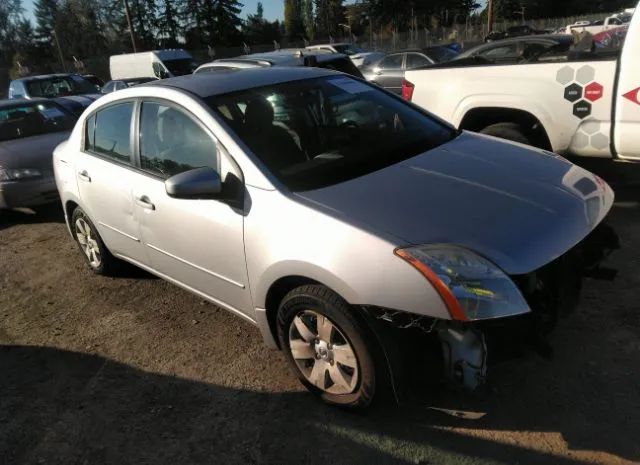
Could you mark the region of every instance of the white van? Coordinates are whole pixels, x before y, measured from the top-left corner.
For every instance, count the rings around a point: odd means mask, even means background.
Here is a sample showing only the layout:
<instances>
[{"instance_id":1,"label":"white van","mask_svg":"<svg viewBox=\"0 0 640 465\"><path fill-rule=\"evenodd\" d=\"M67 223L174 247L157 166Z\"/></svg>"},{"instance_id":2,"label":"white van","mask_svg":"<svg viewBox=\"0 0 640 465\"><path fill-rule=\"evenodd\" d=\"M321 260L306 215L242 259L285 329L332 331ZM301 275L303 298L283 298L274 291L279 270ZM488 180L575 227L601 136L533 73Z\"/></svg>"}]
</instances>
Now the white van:
<instances>
[{"instance_id":1,"label":"white van","mask_svg":"<svg viewBox=\"0 0 640 465\"><path fill-rule=\"evenodd\" d=\"M191 74L196 67L196 64L192 56L186 51L182 49L166 49L153 51L128 54L115 55L110 57L110 72L112 80L120 79L135 78L157 77L161 79L176 76Z\"/></svg>"}]
</instances>

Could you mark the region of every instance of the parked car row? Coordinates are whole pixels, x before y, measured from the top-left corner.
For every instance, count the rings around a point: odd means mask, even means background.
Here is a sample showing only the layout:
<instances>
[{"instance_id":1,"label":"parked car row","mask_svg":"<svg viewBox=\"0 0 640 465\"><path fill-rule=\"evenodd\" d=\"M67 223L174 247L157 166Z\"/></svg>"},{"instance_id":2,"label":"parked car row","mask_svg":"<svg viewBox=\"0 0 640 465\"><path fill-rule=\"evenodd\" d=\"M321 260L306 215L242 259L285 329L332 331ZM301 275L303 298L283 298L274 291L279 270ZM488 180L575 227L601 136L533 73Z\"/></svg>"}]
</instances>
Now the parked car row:
<instances>
[{"instance_id":1,"label":"parked car row","mask_svg":"<svg viewBox=\"0 0 640 465\"><path fill-rule=\"evenodd\" d=\"M549 151L459 130L428 111L430 104L421 85L415 96L423 108L405 101L414 97L408 81L437 70L453 53L432 49L397 51L364 68L368 83L348 55L325 50L289 50L217 60L197 68L181 54L148 53L134 66L130 57L112 60L112 79L105 92L79 116L54 100L32 97L0 103L0 208L13 206L12 199L22 196L32 205L60 196L68 229L89 269L100 275L116 274L127 261L226 309L257 326L267 346L282 349L293 372L305 387L328 403L351 408L366 408L390 386L389 392L401 393L406 378L431 369L422 354L439 357L448 383L472 391L485 383L493 344L505 339L541 347L559 315L575 307L584 275L598 276L599 264L618 243L615 234L604 222L615 196L605 181ZM392 74L386 63L396 63L404 99L379 87L396 88L379 80Z\"/></svg>"}]
</instances>

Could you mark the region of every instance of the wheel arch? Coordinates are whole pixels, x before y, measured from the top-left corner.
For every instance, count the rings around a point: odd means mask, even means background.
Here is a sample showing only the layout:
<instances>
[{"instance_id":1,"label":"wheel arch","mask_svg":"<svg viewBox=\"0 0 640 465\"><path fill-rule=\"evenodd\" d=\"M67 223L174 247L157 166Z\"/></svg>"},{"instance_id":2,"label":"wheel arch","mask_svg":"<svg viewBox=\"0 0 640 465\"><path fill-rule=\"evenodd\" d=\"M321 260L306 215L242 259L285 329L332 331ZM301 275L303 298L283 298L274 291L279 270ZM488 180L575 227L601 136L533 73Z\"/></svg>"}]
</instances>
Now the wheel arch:
<instances>
[{"instance_id":1,"label":"wheel arch","mask_svg":"<svg viewBox=\"0 0 640 465\"><path fill-rule=\"evenodd\" d=\"M551 141L547 132L544 126L538 117L528 111L514 108L494 107L475 107L466 112L461 121L459 127L461 129L478 132L487 127L499 123L515 123L522 127L526 135L534 146L546 150L553 150Z\"/></svg>"}]
</instances>

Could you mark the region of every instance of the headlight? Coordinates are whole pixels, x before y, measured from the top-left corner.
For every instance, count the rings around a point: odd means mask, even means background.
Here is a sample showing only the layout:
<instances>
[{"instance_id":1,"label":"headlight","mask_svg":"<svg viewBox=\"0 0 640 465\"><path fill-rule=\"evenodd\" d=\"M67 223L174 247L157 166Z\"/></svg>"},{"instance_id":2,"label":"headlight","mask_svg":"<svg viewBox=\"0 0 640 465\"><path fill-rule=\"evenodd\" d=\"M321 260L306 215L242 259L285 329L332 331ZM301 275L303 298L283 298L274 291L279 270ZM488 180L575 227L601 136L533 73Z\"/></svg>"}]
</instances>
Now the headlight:
<instances>
[{"instance_id":1,"label":"headlight","mask_svg":"<svg viewBox=\"0 0 640 465\"><path fill-rule=\"evenodd\" d=\"M0 168L0 181L15 181L31 179L42 177L41 171L34 169L29 168L17 169L4 169Z\"/></svg>"},{"instance_id":2,"label":"headlight","mask_svg":"<svg viewBox=\"0 0 640 465\"><path fill-rule=\"evenodd\" d=\"M470 251L460 247L445 245L427 245L400 249L396 249L395 254L408 262L422 274L434 286L446 305L453 319L467 321L496 318L526 313L530 311L528 304L512 280L492 263Z\"/></svg>"}]
</instances>

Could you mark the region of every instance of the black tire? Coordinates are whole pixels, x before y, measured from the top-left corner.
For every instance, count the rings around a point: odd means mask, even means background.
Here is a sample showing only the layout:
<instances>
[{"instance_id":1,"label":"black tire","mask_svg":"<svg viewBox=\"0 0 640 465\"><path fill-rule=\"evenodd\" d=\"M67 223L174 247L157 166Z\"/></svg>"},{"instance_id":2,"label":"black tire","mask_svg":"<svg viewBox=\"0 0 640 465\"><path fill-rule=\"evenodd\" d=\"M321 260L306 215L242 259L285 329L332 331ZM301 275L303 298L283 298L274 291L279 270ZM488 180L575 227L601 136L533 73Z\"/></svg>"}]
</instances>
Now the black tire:
<instances>
[{"instance_id":1,"label":"black tire","mask_svg":"<svg viewBox=\"0 0 640 465\"><path fill-rule=\"evenodd\" d=\"M307 389L327 403L345 408L359 410L364 409L372 403L376 390L376 370L375 366L372 336L368 328L355 317L353 308L339 296L329 289L321 285L306 285L297 288L288 293L281 302L277 316L278 335L282 349L292 370ZM357 382L352 392L343 394L334 394L321 389L309 381L303 373L294 359L290 347L289 331L295 317L307 311L311 311L328 318L341 335L345 338L355 354L357 362L358 372Z\"/></svg>"},{"instance_id":2,"label":"black tire","mask_svg":"<svg viewBox=\"0 0 640 465\"><path fill-rule=\"evenodd\" d=\"M120 267L120 261L111 254L103 242L94 225L84 211L78 206L72 213L70 226L76 243L80 250L85 261L93 272L99 275L115 275ZM87 225L91 232L91 236L95 243L95 247L99 254L99 263L97 266L91 261L79 239L78 234L77 225L78 221L82 221Z\"/></svg>"},{"instance_id":3,"label":"black tire","mask_svg":"<svg viewBox=\"0 0 640 465\"><path fill-rule=\"evenodd\" d=\"M480 133L528 145L532 145L532 141L527 136L521 126L515 123L497 123L486 127L480 131Z\"/></svg>"}]
</instances>

